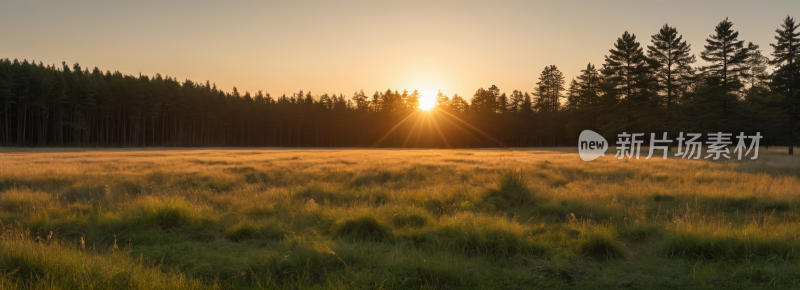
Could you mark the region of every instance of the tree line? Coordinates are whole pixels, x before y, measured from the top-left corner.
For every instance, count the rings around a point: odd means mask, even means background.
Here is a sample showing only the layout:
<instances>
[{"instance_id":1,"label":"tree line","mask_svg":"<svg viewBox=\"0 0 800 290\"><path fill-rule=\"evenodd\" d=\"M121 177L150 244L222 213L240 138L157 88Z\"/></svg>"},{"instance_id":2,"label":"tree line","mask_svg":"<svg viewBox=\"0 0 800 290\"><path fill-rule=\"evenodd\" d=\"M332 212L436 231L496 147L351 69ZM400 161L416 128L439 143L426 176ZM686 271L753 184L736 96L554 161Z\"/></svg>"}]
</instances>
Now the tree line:
<instances>
[{"instance_id":1,"label":"tree line","mask_svg":"<svg viewBox=\"0 0 800 290\"><path fill-rule=\"evenodd\" d=\"M302 91L289 95L273 96L262 91L241 94L235 87L231 92L222 91L209 82L180 81L168 76L125 75L121 73L84 68L76 63L72 67L5 59L0 59L0 143L4 146L61 146L114 147L172 146L381 147L426 147L449 148L482 147L575 146L580 132L589 128L614 141L620 132L666 132L674 138L679 132L706 133L716 132L762 134L764 146L788 146L791 155L800 128L800 33L794 19L787 16L777 30L770 57L765 56L758 45L741 40L731 21L725 19L716 26L698 55L708 64L696 67L697 56L675 28L665 24L644 46L635 35L627 32L618 38L600 66L590 63L569 84L555 64L544 67L533 91L502 92L495 86L478 89L470 99L457 95L448 96L440 92L436 97L436 109L429 112L419 111L419 92L385 90L368 95L362 89L349 97L339 94L314 95Z\"/></svg>"}]
</instances>

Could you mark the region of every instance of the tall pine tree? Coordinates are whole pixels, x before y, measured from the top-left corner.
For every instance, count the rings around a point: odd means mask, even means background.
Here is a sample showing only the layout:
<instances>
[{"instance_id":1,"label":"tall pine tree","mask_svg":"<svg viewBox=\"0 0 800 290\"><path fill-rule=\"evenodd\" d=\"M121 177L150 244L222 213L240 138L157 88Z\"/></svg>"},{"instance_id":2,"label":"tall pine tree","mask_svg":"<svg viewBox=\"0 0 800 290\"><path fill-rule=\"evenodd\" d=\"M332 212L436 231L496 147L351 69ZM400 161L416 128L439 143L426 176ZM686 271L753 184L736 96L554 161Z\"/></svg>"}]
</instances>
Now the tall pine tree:
<instances>
[{"instance_id":1,"label":"tall pine tree","mask_svg":"<svg viewBox=\"0 0 800 290\"><path fill-rule=\"evenodd\" d=\"M636 36L625 31L622 37L618 38L613 49L609 50L610 55L606 56L602 72L608 82L613 85L612 90L605 95L615 96L621 107L611 102L605 102L606 106L605 110L612 113L607 115L604 132L608 134L623 130L633 130L629 127L651 123L642 121L640 117L652 117L655 107L651 106L650 101L651 94L648 85L653 84L650 80L652 69L654 65L652 60L646 57L640 44L636 40Z\"/></svg>"},{"instance_id":2,"label":"tall pine tree","mask_svg":"<svg viewBox=\"0 0 800 290\"><path fill-rule=\"evenodd\" d=\"M600 88L601 76L592 63L588 63L586 69L581 70L581 75L578 76L577 86L578 92L578 105L586 107L597 107L599 104Z\"/></svg>"},{"instance_id":3,"label":"tall pine tree","mask_svg":"<svg viewBox=\"0 0 800 290\"><path fill-rule=\"evenodd\" d=\"M535 107L540 111L557 112L560 107L560 99L564 97L562 93L564 90L565 78L555 65L551 65L545 67L540 76L539 81L537 84L537 97Z\"/></svg>"},{"instance_id":4,"label":"tall pine tree","mask_svg":"<svg viewBox=\"0 0 800 290\"><path fill-rule=\"evenodd\" d=\"M661 87L666 93L666 98L667 118L671 119L673 110L672 105L675 99L675 94L678 90L677 87L681 85L681 77L692 71L690 65L696 61L694 55L690 55L691 46L678 34L676 29L665 24L660 30L659 33L651 36L653 45L648 46L648 56L657 62L655 73L658 78Z\"/></svg>"},{"instance_id":5,"label":"tall pine tree","mask_svg":"<svg viewBox=\"0 0 800 290\"><path fill-rule=\"evenodd\" d=\"M792 17L787 16L781 28L776 30L777 35L775 37L777 43L771 45L774 50L773 54L774 58L771 63L778 66L771 84L773 91L777 92L781 94L779 105L786 114L785 116L786 120L789 150L789 154L793 154L793 148L795 139L794 132L800 124L800 63L798 63L800 56L800 34L797 30L800 24L796 24Z\"/></svg>"},{"instance_id":6,"label":"tall pine tree","mask_svg":"<svg viewBox=\"0 0 800 290\"><path fill-rule=\"evenodd\" d=\"M715 29L715 34L710 35L705 46L705 50L701 52L701 58L711 64L700 68L700 70L705 73L712 79L710 83L718 83L719 89L719 93L711 93L719 104L722 114L723 120L727 118L727 113L731 102L735 101L735 97L730 95L732 93L743 87L740 78L745 75L749 67L750 50L758 47L751 43L748 47L744 47L744 41L738 39L739 33L731 29L734 24L726 19L718 24Z\"/></svg>"}]
</instances>

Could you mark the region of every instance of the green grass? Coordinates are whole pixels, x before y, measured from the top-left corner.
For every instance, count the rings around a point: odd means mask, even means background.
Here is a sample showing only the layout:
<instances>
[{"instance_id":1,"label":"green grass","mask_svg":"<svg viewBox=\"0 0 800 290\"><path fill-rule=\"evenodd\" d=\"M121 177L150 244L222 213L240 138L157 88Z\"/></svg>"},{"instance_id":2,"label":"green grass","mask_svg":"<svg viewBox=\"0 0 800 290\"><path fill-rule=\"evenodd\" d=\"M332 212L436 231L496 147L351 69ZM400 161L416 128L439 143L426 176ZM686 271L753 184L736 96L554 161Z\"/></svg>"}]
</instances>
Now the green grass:
<instances>
[{"instance_id":1,"label":"green grass","mask_svg":"<svg viewBox=\"0 0 800 290\"><path fill-rule=\"evenodd\" d=\"M797 158L764 152L762 161L747 163L675 160L623 161L608 158L584 163L572 153L556 148L548 151L506 150L262 150L172 150L144 156L123 152L56 152L6 156L0 175L0 289L645 289L798 288L800 237L800 181L795 173Z\"/></svg>"},{"instance_id":2,"label":"green grass","mask_svg":"<svg viewBox=\"0 0 800 290\"><path fill-rule=\"evenodd\" d=\"M689 259L712 260L723 261L771 258L790 259L796 259L800 253L800 244L793 242L788 243L784 241L773 239L754 238L746 239L727 237L710 237L693 234L680 234L669 237L664 247L666 256L673 257L679 257Z\"/></svg>"},{"instance_id":3,"label":"green grass","mask_svg":"<svg viewBox=\"0 0 800 290\"><path fill-rule=\"evenodd\" d=\"M355 241L370 241L383 242L393 240L393 236L390 228L382 222L378 221L375 217L369 216L362 216L345 220L337 226L334 232L337 237L348 240Z\"/></svg>"},{"instance_id":4,"label":"green grass","mask_svg":"<svg viewBox=\"0 0 800 290\"><path fill-rule=\"evenodd\" d=\"M506 258L529 254L533 255L544 253L548 247L528 239L526 235L525 227L502 218L467 214L455 216L444 222L442 228L438 230L446 239L445 244L455 251L468 256L483 255L493 257Z\"/></svg>"},{"instance_id":5,"label":"green grass","mask_svg":"<svg viewBox=\"0 0 800 290\"><path fill-rule=\"evenodd\" d=\"M497 181L497 188L491 189L487 197L487 202L495 205L501 208L508 208L514 206L526 205L532 203L534 200L533 194L528 187L523 173L517 170L509 169L503 169L498 172L500 176Z\"/></svg>"},{"instance_id":6,"label":"green grass","mask_svg":"<svg viewBox=\"0 0 800 290\"><path fill-rule=\"evenodd\" d=\"M0 234L0 264L3 270L0 274L0 289L51 289L55 288L66 289L221 289L220 284L213 281L206 283L196 279L191 279L180 273L163 273L156 264L135 259L127 249L108 249L100 251L60 244L57 238L50 236L44 238L32 236L29 232L9 228L5 228Z\"/></svg>"},{"instance_id":7,"label":"green grass","mask_svg":"<svg viewBox=\"0 0 800 290\"><path fill-rule=\"evenodd\" d=\"M608 233L602 232L594 232L586 234L578 245L578 252L584 256L591 257L598 259L615 259L624 258L624 254L620 247L619 243L616 239L616 237Z\"/></svg>"},{"instance_id":8,"label":"green grass","mask_svg":"<svg viewBox=\"0 0 800 290\"><path fill-rule=\"evenodd\" d=\"M258 224L248 221L241 221L229 227L225 231L225 238L236 242L254 238L275 239L283 239L289 232L274 223Z\"/></svg>"},{"instance_id":9,"label":"green grass","mask_svg":"<svg viewBox=\"0 0 800 290\"><path fill-rule=\"evenodd\" d=\"M399 228L410 227L421 227L427 225L431 219L430 214L420 209L416 208L408 208L393 215L391 220L393 225Z\"/></svg>"},{"instance_id":10,"label":"green grass","mask_svg":"<svg viewBox=\"0 0 800 290\"><path fill-rule=\"evenodd\" d=\"M152 225L164 228L176 228L184 225L199 224L210 221L210 217L205 215L194 205L180 198L171 198L159 200L150 198L152 199L144 199L137 202L133 210L129 211L129 217L131 226L138 225Z\"/></svg>"}]
</instances>

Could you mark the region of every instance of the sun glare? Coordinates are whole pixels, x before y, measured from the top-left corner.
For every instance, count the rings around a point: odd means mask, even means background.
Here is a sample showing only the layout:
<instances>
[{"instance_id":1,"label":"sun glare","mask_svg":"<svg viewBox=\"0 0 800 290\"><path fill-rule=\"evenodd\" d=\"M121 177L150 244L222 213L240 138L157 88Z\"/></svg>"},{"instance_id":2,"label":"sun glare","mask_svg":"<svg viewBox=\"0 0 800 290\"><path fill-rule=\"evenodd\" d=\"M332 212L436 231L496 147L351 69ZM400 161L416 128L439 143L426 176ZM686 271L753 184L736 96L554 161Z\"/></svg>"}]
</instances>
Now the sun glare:
<instances>
[{"instance_id":1,"label":"sun glare","mask_svg":"<svg viewBox=\"0 0 800 290\"><path fill-rule=\"evenodd\" d=\"M420 96L419 101L420 109L427 111L432 109L435 105L435 97L431 95L424 95Z\"/></svg>"},{"instance_id":2,"label":"sun glare","mask_svg":"<svg viewBox=\"0 0 800 290\"><path fill-rule=\"evenodd\" d=\"M438 92L443 89L447 89L446 81L436 68L429 68L426 62L424 66L413 68L416 72L408 75L403 78L405 79L402 83L404 87L408 87L410 92L415 91L419 93L419 106L420 110L429 111L436 107L436 97Z\"/></svg>"}]
</instances>

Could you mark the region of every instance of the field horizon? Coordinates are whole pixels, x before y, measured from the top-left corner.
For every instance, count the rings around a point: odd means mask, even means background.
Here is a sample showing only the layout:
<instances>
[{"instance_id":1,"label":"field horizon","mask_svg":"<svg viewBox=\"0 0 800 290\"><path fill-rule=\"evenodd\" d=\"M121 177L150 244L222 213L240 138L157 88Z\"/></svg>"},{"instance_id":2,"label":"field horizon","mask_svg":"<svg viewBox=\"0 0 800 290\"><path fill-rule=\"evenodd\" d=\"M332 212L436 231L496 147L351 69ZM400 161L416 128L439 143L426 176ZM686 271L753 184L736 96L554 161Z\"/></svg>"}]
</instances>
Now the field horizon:
<instances>
[{"instance_id":1,"label":"field horizon","mask_svg":"<svg viewBox=\"0 0 800 290\"><path fill-rule=\"evenodd\" d=\"M0 288L147 289L399 289L416 288L433 289L674 288L797 288L800 212L800 157L786 154L786 147L761 148L758 160L685 160L674 157L645 160L646 150L639 160L615 160L613 146L604 157L590 162L581 161L575 147L460 149L344 148L1 148L0 158Z\"/></svg>"}]
</instances>

